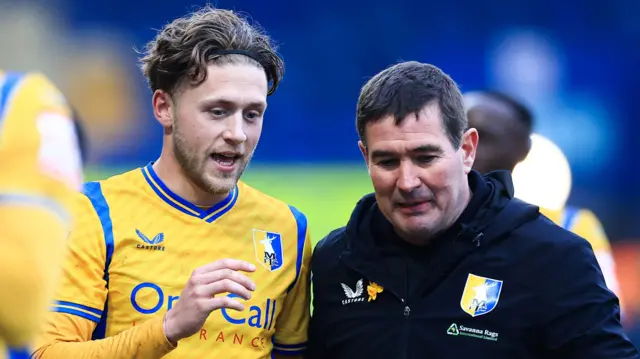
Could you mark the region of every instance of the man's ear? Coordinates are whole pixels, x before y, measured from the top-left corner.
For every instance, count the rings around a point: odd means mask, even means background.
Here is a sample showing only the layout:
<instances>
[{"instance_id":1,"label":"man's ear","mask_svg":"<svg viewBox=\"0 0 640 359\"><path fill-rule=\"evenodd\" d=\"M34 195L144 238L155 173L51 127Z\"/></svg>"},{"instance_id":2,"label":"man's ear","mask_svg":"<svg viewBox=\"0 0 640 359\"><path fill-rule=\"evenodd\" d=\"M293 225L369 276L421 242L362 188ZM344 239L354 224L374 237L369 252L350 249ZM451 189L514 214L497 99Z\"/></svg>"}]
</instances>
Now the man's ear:
<instances>
[{"instance_id":1,"label":"man's ear","mask_svg":"<svg viewBox=\"0 0 640 359\"><path fill-rule=\"evenodd\" d=\"M365 161L368 170L370 173L369 168L369 159L368 157L366 145L361 141L358 141L358 146Z\"/></svg>"},{"instance_id":2,"label":"man's ear","mask_svg":"<svg viewBox=\"0 0 640 359\"><path fill-rule=\"evenodd\" d=\"M157 120L165 129L169 129L173 126L173 122L174 104L172 97L166 92L162 90L156 90L153 95L152 100L152 104L154 115Z\"/></svg>"},{"instance_id":3,"label":"man's ear","mask_svg":"<svg viewBox=\"0 0 640 359\"><path fill-rule=\"evenodd\" d=\"M467 175L471 171L475 160L477 148L479 140L479 134L475 128L469 128L463 135L461 145L461 152L462 160L464 167L464 171Z\"/></svg>"}]
</instances>

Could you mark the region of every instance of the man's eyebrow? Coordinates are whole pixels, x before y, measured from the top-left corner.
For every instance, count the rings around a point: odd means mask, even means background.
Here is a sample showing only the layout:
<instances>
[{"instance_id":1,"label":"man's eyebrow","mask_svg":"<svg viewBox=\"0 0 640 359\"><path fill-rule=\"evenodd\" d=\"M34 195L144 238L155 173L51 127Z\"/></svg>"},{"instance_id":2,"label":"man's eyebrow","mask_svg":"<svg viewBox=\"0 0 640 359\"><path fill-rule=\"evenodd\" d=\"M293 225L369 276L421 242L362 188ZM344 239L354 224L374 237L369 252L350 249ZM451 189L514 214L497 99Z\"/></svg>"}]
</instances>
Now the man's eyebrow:
<instances>
[{"instance_id":1,"label":"man's eyebrow","mask_svg":"<svg viewBox=\"0 0 640 359\"><path fill-rule=\"evenodd\" d=\"M238 106L237 102L227 98L221 97L212 97L202 101L208 105L215 105L234 106ZM252 108L256 108L263 109L267 106L265 102L261 101L250 101L245 104L244 103L245 107Z\"/></svg>"},{"instance_id":2,"label":"man's eyebrow","mask_svg":"<svg viewBox=\"0 0 640 359\"><path fill-rule=\"evenodd\" d=\"M429 144L427 145L422 145L414 148L410 150L410 152L427 153L439 153L443 152L442 148L440 146L436 145Z\"/></svg>"},{"instance_id":3,"label":"man's eyebrow","mask_svg":"<svg viewBox=\"0 0 640 359\"><path fill-rule=\"evenodd\" d=\"M382 150L373 150L371 156L373 157L371 158L390 157L396 155L396 153L392 151Z\"/></svg>"},{"instance_id":4,"label":"man's eyebrow","mask_svg":"<svg viewBox=\"0 0 640 359\"><path fill-rule=\"evenodd\" d=\"M410 153L428 153L439 154L443 152L441 146L428 144L429 145L422 145L414 148L410 150ZM393 151L385 150L374 150L371 154L371 158L377 158L392 157L397 155L397 153Z\"/></svg>"}]
</instances>

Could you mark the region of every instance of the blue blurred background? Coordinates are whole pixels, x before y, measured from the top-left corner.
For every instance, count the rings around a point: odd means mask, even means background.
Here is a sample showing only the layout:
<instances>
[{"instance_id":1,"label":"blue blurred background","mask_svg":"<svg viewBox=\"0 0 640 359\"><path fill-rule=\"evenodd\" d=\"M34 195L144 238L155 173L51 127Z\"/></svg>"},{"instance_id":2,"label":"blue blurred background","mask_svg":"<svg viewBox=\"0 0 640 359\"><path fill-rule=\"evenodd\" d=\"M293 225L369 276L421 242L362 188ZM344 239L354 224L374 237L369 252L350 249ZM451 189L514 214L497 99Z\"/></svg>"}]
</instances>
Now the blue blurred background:
<instances>
[{"instance_id":1,"label":"blue blurred background","mask_svg":"<svg viewBox=\"0 0 640 359\"><path fill-rule=\"evenodd\" d=\"M316 238L344 222L356 199L371 188L355 142L354 112L359 89L368 78L388 66L404 59L433 63L451 75L464 91L491 88L509 92L531 106L536 116L536 131L553 140L567 155L573 174L573 187L569 203L590 208L600 217L614 246L620 279L630 316L624 320L631 334L635 336L636 313L640 312L640 252L636 244L640 242L640 160L634 143L640 130L636 109L640 76L640 4L637 0L564 2L555 0L508 0L396 1L367 0L307 2L284 0L220 0L212 5L247 12L277 40L286 64L286 75L279 90L270 99L263 136L247 181L312 213ZM91 143L90 178L100 178L114 172L145 164L159 155L162 131L150 112L150 92L137 66L137 51L166 23L205 3L197 1L114 0L97 2L76 0L0 0L0 67L15 70L39 69L51 77L68 96L85 120Z\"/></svg>"}]
</instances>

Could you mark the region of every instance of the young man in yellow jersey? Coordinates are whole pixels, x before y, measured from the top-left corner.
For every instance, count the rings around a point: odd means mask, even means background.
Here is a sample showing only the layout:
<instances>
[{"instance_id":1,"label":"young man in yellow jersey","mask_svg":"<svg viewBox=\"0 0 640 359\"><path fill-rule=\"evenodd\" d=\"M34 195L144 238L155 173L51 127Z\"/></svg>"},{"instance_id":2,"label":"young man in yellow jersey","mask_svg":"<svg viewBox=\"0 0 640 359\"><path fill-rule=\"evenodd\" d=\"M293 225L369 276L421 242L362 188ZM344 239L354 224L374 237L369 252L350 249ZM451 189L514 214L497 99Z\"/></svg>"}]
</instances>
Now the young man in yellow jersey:
<instances>
[{"instance_id":1,"label":"young man in yellow jersey","mask_svg":"<svg viewBox=\"0 0 640 359\"><path fill-rule=\"evenodd\" d=\"M74 114L61 93L44 75L37 73L4 72L0 70L0 231L0 323L0 358L13 358L28 357L27 347L32 344L33 337L41 324L53 291L69 228L69 216L72 193L80 189L82 178L82 143Z\"/></svg>"},{"instance_id":2,"label":"young man in yellow jersey","mask_svg":"<svg viewBox=\"0 0 640 359\"><path fill-rule=\"evenodd\" d=\"M166 25L149 45L142 61L142 68L153 92L152 104L155 116L165 131L160 159L144 167L98 182L87 184L79 201L79 220L68 241L69 253L52 309L35 353L34 358L146 358L262 358L302 355L306 345L309 316L309 263L312 249L305 216L297 210L248 186L239 179L252 156L260 137L268 96L274 93L283 75L284 66L269 38L234 12L208 7Z\"/></svg>"},{"instance_id":3,"label":"young man in yellow jersey","mask_svg":"<svg viewBox=\"0 0 640 359\"><path fill-rule=\"evenodd\" d=\"M530 111L522 104L504 93L492 91L466 93L464 98L469 124L478 130L480 139L474 168L483 173L499 170L513 171L517 164L523 161L530 154L533 123L533 117ZM539 211L558 225L582 237L590 242L609 288L619 295L614 263L609 242L599 221L593 212L587 209L580 209L568 206L562 206L556 208L546 207Z\"/></svg>"}]
</instances>

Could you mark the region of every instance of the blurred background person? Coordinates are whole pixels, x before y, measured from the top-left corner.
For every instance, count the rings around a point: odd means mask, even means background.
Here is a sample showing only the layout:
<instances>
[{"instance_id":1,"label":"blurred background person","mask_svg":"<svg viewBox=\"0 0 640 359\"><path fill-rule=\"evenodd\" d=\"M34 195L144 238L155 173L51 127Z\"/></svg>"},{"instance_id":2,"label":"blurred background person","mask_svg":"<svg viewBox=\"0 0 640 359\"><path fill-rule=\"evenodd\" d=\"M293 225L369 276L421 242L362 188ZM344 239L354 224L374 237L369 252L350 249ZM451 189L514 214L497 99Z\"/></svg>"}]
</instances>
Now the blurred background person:
<instances>
[{"instance_id":1,"label":"blurred background person","mask_svg":"<svg viewBox=\"0 0 640 359\"><path fill-rule=\"evenodd\" d=\"M531 148L531 141L530 136L532 132L533 120L531 112L523 105L512 98L502 93L494 91L485 91L481 92L464 93L465 107L470 127L476 128L482 141L478 148L473 168L482 173L487 173L492 171L501 170L513 171L516 165L526 158Z\"/></svg>"},{"instance_id":2,"label":"blurred background person","mask_svg":"<svg viewBox=\"0 0 640 359\"><path fill-rule=\"evenodd\" d=\"M474 168L482 173L501 170L512 171L516 197L540 207L540 212L560 226L582 237L590 242L603 273L608 287L619 296L619 287L609 241L601 224L596 215L590 210L566 205L571 189L571 171L568 161L560 149L548 139L532 132L534 123L533 116L528 108L508 95L497 91L480 91L465 93L464 100L470 127L477 128L480 138Z\"/></svg>"},{"instance_id":3,"label":"blurred background person","mask_svg":"<svg viewBox=\"0 0 640 359\"><path fill-rule=\"evenodd\" d=\"M593 211L566 204L570 194L572 178L569 164L561 149L550 140L538 134L532 134L532 147L527 158L516 166L513 171L514 186L516 189L515 196L529 202L541 206L541 212L557 224L573 232L589 241L595 253L604 275L607 284L611 290L620 296L620 290L616 273L615 262L611 252L611 246L604 229L600 221Z\"/></svg>"},{"instance_id":4,"label":"blurred background person","mask_svg":"<svg viewBox=\"0 0 640 359\"><path fill-rule=\"evenodd\" d=\"M48 78L39 73L4 72L0 69L0 289L0 358L28 357L28 348L43 321L63 257L65 240L71 223L71 196L74 191L79 190L83 179L82 159L86 145L78 118L62 94Z\"/></svg>"},{"instance_id":5,"label":"blurred background person","mask_svg":"<svg viewBox=\"0 0 640 359\"><path fill-rule=\"evenodd\" d=\"M243 177L249 185L295 206L309 217L311 237L319 239L348 220L354 202L373 189L357 146L358 135L353 129L354 99L365 79L400 60L412 60L438 64L458 82L463 91L490 88L510 94L534 112L536 133L550 139L562 150L571 168L571 189L566 204L597 213L609 239L616 266L620 294L625 304L625 325L632 339L639 345L640 291L640 170L634 148L640 123L637 119L637 84L640 80L640 47L628 45L640 43L639 1L626 0L608 2L585 0L579 5L551 0L528 0L491 4L469 0L442 2L355 0L348 2L308 2L241 0L218 0L214 5L252 14L252 18L279 40L281 55L289 61L282 88L269 100L270 121L266 121L256 155ZM157 24L206 4L202 1L175 0L153 8L143 1L88 2L79 0L0 0L0 67L24 70L38 69L59 86L82 115L92 148L85 177L90 181L145 165L159 154L162 134L153 116L147 85L136 64L138 52L154 35Z\"/></svg>"}]
</instances>

